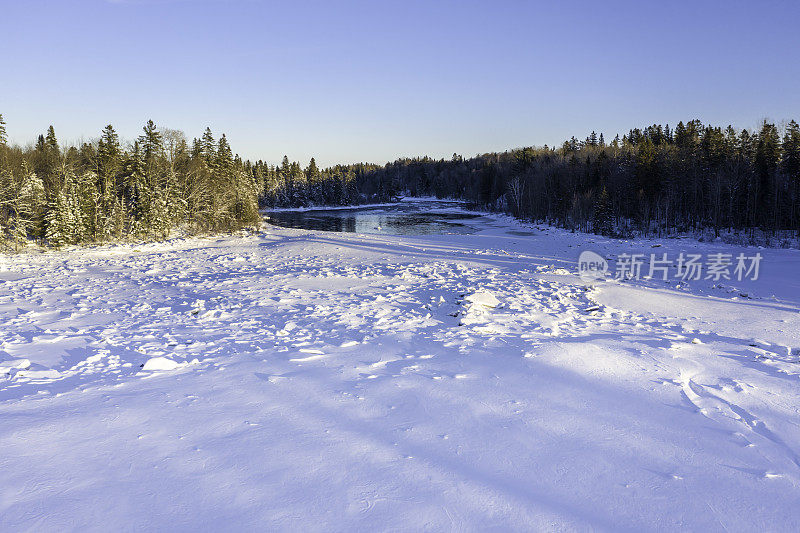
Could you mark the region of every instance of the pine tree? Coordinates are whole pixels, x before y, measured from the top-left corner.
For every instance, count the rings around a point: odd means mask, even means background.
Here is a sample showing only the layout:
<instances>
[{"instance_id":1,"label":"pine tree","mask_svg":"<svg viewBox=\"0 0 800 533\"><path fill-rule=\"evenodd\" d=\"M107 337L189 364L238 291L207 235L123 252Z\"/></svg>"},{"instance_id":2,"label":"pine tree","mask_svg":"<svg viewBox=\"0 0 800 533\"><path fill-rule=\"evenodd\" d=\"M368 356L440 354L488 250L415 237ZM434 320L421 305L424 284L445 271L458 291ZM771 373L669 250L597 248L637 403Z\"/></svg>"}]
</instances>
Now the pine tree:
<instances>
[{"instance_id":1,"label":"pine tree","mask_svg":"<svg viewBox=\"0 0 800 533\"><path fill-rule=\"evenodd\" d=\"M143 129L144 134L138 138L142 153L144 168L144 174L147 186L152 188L158 185L157 181L163 148L161 135L153 121L149 120Z\"/></svg>"},{"instance_id":2,"label":"pine tree","mask_svg":"<svg viewBox=\"0 0 800 533\"><path fill-rule=\"evenodd\" d=\"M219 140L216 152L215 163L219 176L223 179L230 179L230 174L232 170L234 161L233 154L225 134L223 134Z\"/></svg>"},{"instance_id":3,"label":"pine tree","mask_svg":"<svg viewBox=\"0 0 800 533\"><path fill-rule=\"evenodd\" d=\"M279 204L286 205L290 203L293 196L293 192L291 178L290 163L287 155L284 155L280 166L276 170L276 178L279 185L279 191L277 200Z\"/></svg>"},{"instance_id":4,"label":"pine tree","mask_svg":"<svg viewBox=\"0 0 800 533\"><path fill-rule=\"evenodd\" d=\"M112 209L111 214L107 222L107 234L119 239L126 233L127 214L123 202L118 198L114 203Z\"/></svg>"},{"instance_id":5,"label":"pine tree","mask_svg":"<svg viewBox=\"0 0 800 533\"><path fill-rule=\"evenodd\" d=\"M352 168L348 168L343 179L343 196L341 201L341 205L351 205L357 202L357 192L355 186L355 175Z\"/></svg>"},{"instance_id":6,"label":"pine tree","mask_svg":"<svg viewBox=\"0 0 800 533\"><path fill-rule=\"evenodd\" d=\"M54 126L50 125L47 132L45 139L45 146L55 154L60 154L60 150L59 148L57 139L54 130Z\"/></svg>"},{"instance_id":7,"label":"pine tree","mask_svg":"<svg viewBox=\"0 0 800 533\"><path fill-rule=\"evenodd\" d=\"M775 125L764 121L756 144L754 164L758 186L758 198L757 207L761 214L761 222L762 228L776 230L777 185L776 179L780 156L780 137Z\"/></svg>"},{"instance_id":8,"label":"pine tree","mask_svg":"<svg viewBox=\"0 0 800 533\"><path fill-rule=\"evenodd\" d=\"M138 146L140 150L141 161L140 170L140 181L137 185L138 193L138 230L143 236L161 235L161 227L164 214L161 203L161 195L165 178L162 136L153 121L149 120L143 128L143 134L138 139Z\"/></svg>"},{"instance_id":9,"label":"pine tree","mask_svg":"<svg viewBox=\"0 0 800 533\"><path fill-rule=\"evenodd\" d=\"M513 163L512 164L512 169L515 174L521 174L528 170L533 165L534 159L534 152L532 148L529 147L514 151Z\"/></svg>"},{"instance_id":10,"label":"pine tree","mask_svg":"<svg viewBox=\"0 0 800 533\"><path fill-rule=\"evenodd\" d=\"M202 146L202 152L204 160L209 167L213 167L216 156L216 144L211 130L207 127L199 144Z\"/></svg>"},{"instance_id":11,"label":"pine tree","mask_svg":"<svg viewBox=\"0 0 800 533\"><path fill-rule=\"evenodd\" d=\"M687 135L687 131L683 121L679 121L674 131L674 143L679 147L686 147L689 143Z\"/></svg>"},{"instance_id":12,"label":"pine tree","mask_svg":"<svg viewBox=\"0 0 800 533\"><path fill-rule=\"evenodd\" d=\"M28 231L32 232L34 237L40 237L44 221L44 213L42 207L44 203L45 195L45 191L43 182L28 165L27 162L23 162L20 172L21 178L19 185L15 210L20 224L24 224L26 239Z\"/></svg>"},{"instance_id":13,"label":"pine tree","mask_svg":"<svg viewBox=\"0 0 800 533\"><path fill-rule=\"evenodd\" d=\"M292 162L289 169L289 180L292 185L292 205L297 207L307 205L307 199L308 195L307 184L304 173L299 163L296 162Z\"/></svg>"},{"instance_id":14,"label":"pine tree","mask_svg":"<svg viewBox=\"0 0 800 533\"><path fill-rule=\"evenodd\" d=\"M120 170L121 162L121 150L118 135L110 123L103 129L100 140L98 142L98 174L103 185L102 191L104 195L114 193L113 188L115 184L117 174Z\"/></svg>"},{"instance_id":15,"label":"pine tree","mask_svg":"<svg viewBox=\"0 0 800 533\"><path fill-rule=\"evenodd\" d=\"M56 197L49 207L46 219L47 223L46 236L47 241L50 246L58 249L68 243L68 238L65 221L66 201L65 193L62 190Z\"/></svg>"},{"instance_id":16,"label":"pine tree","mask_svg":"<svg viewBox=\"0 0 800 533\"><path fill-rule=\"evenodd\" d=\"M77 238L78 242L96 241L101 236L103 224L104 214L102 210L102 197L97 186L97 175L92 171L84 171L77 180L75 186L75 201L77 209L79 213L80 227L76 228Z\"/></svg>"},{"instance_id":17,"label":"pine tree","mask_svg":"<svg viewBox=\"0 0 800 533\"><path fill-rule=\"evenodd\" d=\"M100 201L99 216L104 219L110 217L116 201L117 193L116 179L121 169L121 151L118 136L113 127L110 123L103 130L98 144L97 167ZM95 238L105 239L111 236L111 228L109 224L99 223Z\"/></svg>"},{"instance_id":18,"label":"pine tree","mask_svg":"<svg viewBox=\"0 0 800 533\"><path fill-rule=\"evenodd\" d=\"M0 114L0 146L2 146L6 145L7 141L6 123L3 118L2 114Z\"/></svg>"},{"instance_id":19,"label":"pine tree","mask_svg":"<svg viewBox=\"0 0 800 533\"><path fill-rule=\"evenodd\" d=\"M235 177L235 202L233 206L233 225L231 229L243 227L247 225L254 224L259 220L257 197L258 186L250 174L246 171L241 164L236 164Z\"/></svg>"},{"instance_id":20,"label":"pine tree","mask_svg":"<svg viewBox=\"0 0 800 533\"><path fill-rule=\"evenodd\" d=\"M15 252L19 252L19 250L27 244L28 236L28 221L18 214L15 214L10 220L10 239Z\"/></svg>"},{"instance_id":21,"label":"pine tree","mask_svg":"<svg viewBox=\"0 0 800 533\"><path fill-rule=\"evenodd\" d=\"M782 142L782 147L781 170L787 181L791 199L790 212L791 221L797 229L798 235L800 235L800 197L800 128L795 120L791 120L786 128Z\"/></svg>"},{"instance_id":22,"label":"pine tree","mask_svg":"<svg viewBox=\"0 0 800 533\"><path fill-rule=\"evenodd\" d=\"M56 192L63 186L58 173L58 168L61 161L61 156L54 130L52 126L50 126L46 135L39 135L32 156L33 170L43 181L48 199L51 199Z\"/></svg>"},{"instance_id":23,"label":"pine tree","mask_svg":"<svg viewBox=\"0 0 800 533\"><path fill-rule=\"evenodd\" d=\"M305 178L309 191L309 197L312 203L318 204L323 202L323 194L321 180L321 175L314 158L312 157L306 170L305 171Z\"/></svg>"},{"instance_id":24,"label":"pine tree","mask_svg":"<svg viewBox=\"0 0 800 533\"><path fill-rule=\"evenodd\" d=\"M170 228L172 226L167 208L167 204L163 190L157 189L151 192L150 203L148 211L147 228L147 234L153 236L158 240L162 240L168 237Z\"/></svg>"},{"instance_id":25,"label":"pine tree","mask_svg":"<svg viewBox=\"0 0 800 533\"><path fill-rule=\"evenodd\" d=\"M791 120L787 126L782 142L782 171L789 179L800 185L800 127L796 121Z\"/></svg>"},{"instance_id":26,"label":"pine tree","mask_svg":"<svg viewBox=\"0 0 800 533\"><path fill-rule=\"evenodd\" d=\"M138 140L133 143L133 149L128 159L126 167L125 188L125 195L130 207L130 214L132 218L131 232L135 234L142 234L142 228L141 227L147 213L147 207L149 202L148 189L143 170L144 164L139 142Z\"/></svg>"},{"instance_id":27,"label":"pine tree","mask_svg":"<svg viewBox=\"0 0 800 533\"><path fill-rule=\"evenodd\" d=\"M593 219L593 231L595 234L606 235L606 236L611 235L613 230L612 219L612 213L610 199L607 191L605 187L603 187L600 194L595 201Z\"/></svg>"}]
</instances>

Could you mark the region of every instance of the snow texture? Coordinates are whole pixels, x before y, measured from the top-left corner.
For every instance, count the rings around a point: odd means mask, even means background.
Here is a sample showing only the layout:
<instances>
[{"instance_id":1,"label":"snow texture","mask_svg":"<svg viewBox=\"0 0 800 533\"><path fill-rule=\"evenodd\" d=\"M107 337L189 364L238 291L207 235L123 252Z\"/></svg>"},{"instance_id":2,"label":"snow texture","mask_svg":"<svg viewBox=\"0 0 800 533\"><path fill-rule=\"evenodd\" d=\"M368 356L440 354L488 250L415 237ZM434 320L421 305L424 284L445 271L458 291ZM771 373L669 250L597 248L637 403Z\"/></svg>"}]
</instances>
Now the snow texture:
<instances>
[{"instance_id":1,"label":"snow texture","mask_svg":"<svg viewBox=\"0 0 800 533\"><path fill-rule=\"evenodd\" d=\"M181 239L158 244L124 245L1 257L0 289L0 531L127 530L587 530L800 531L800 254L791 250L765 250L759 281L582 281L576 274L578 253L587 248L607 257L659 248L659 253L741 251L733 246L677 240L617 241L520 224L500 216L480 218L474 235L381 236L271 228L260 235Z\"/></svg>"}]
</instances>

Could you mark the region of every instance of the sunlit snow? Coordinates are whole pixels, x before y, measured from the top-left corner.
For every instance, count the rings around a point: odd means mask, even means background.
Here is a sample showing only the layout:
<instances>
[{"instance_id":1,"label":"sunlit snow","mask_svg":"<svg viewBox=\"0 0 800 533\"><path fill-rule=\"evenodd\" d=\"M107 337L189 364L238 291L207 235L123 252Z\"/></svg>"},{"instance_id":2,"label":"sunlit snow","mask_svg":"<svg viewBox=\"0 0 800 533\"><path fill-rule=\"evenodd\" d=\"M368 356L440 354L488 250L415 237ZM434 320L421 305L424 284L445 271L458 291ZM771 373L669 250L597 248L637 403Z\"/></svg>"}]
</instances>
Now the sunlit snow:
<instances>
[{"instance_id":1,"label":"sunlit snow","mask_svg":"<svg viewBox=\"0 0 800 533\"><path fill-rule=\"evenodd\" d=\"M800 254L795 250L765 250L759 281L582 281L576 274L578 253L587 249L608 256L648 250L738 253L740 248L682 240L615 241L487 216L472 220L474 234L419 236L341 233L270 227L260 234L174 240L157 244L123 245L0 256L0 530L129 529L377 530L472 529L731 530L800 530L800 280Z\"/></svg>"}]
</instances>

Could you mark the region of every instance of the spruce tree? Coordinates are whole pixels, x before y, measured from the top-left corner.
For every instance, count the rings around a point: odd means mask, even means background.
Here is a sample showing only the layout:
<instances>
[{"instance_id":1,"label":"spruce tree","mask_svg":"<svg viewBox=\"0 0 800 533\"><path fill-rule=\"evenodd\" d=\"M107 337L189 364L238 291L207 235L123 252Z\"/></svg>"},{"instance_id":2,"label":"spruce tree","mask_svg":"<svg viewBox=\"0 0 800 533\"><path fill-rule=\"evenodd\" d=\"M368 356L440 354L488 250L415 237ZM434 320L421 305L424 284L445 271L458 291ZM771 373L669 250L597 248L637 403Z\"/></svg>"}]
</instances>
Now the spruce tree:
<instances>
[{"instance_id":1,"label":"spruce tree","mask_svg":"<svg viewBox=\"0 0 800 533\"><path fill-rule=\"evenodd\" d=\"M795 120L791 120L787 126L782 141L782 145L781 170L788 184L791 199L790 212L790 217L796 228L798 235L800 235L800 128Z\"/></svg>"},{"instance_id":2,"label":"spruce tree","mask_svg":"<svg viewBox=\"0 0 800 533\"><path fill-rule=\"evenodd\" d=\"M60 150L59 148L57 139L54 130L54 126L50 125L46 134L45 141L46 147L50 150L55 154L60 154Z\"/></svg>"},{"instance_id":3,"label":"spruce tree","mask_svg":"<svg viewBox=\"0 0 800 533\"><path fill-rule=\"evenodd\" d=\"M28 236L28 221L18 214L15 214L10 220L10 239L15 252L19 252L19 250L27 244Z\"/></svg>"},{"instance_id":4,"label":"spruce tree","mask_svg":"<svg viewBox=\"0 0 800 533\"><path fill-rule=\"evenodd\" d=\"M131 223L131 229L134 234L141 233L142 222L146 215L148 200L148 190L143 169L144 165L139 141L134 141L132 151L127 162L125 174L125 196L130 207Z\"/></svg>"},{"instance_id":5,"label":"spruce tree","mask_svg":"<svg viewBox=\"0 0 800 533\"><path fill-rule=\"evenodd\" d=\"M126 233L127 215L124 204L121 199L116 199L113 205L109 219L107 221L107 234L119 239Z\"/></svg>"},{"instance_id":6,"label":"spruce tree","mask_svg":"<svg viewBox=\"0 0 800 533\"><path fill-rule=\"evenodd\" d=\"M355 187L355 175L351 167L347 169L343 181L343 196L341 200L341 205L351 205L357 203L357 193Z\"/></svg>"},{"instance_id":7,"label":"spruce tree","mask_svg":"<svg viewBox=\"0 0 800 533\"><path fill-rule=\"evenodd\" d=\"M795 185L800 185L800 127L796 121L791 120L786 128L782 142L782 171Z\"/></svg>"},{"instance_id":8,"label":"spruce tree","mask_svg":"<svg viewBox=\"0 0 800 533\"><path fill-rule=\"evenodd\" d=\"M68 204L66 192L61 190L50 204L46 218L47 223L46 238L49 245L55 248L59 248L70 243L70 231L68 227Z\"/></svg>"},{"instance_id":9,"label":"spruce tree","mask_svg":"<svg viewBox=\"0 0 800 533\"><path fill-rule=\"evenodd\" d=\"M224 133L219 140L216 152L215 164L218 169L220 178L229 179L233 166L234 161L232 151Z\"/></svg>"},{"instance_id":10,"label":"spruce tree","mask_svg":"<svg viewBox=\"0 0 800 533\"><path fill-rule=\"evenodd\" d=\"M213 167L216 156L216 144L212 132L209 127L207 127L202 137L200 144L202 147L203 156L206 163L209 167Z\"/></svg>"},{"instance_id":11,"label":"spruce tree","mask_svg":"<svg viewBox=\"0 0 800 533\"><path fill-rule=\"evenodd\" d=\"M761 128L756 145L754 163L757 181L758 193L757 207L761 214L761 222L762 228L776 230L776 219L777 187L776 178L780 157L780 137L775 125L764 121Z\"/></svg>"},{"instance_id":12,"label":"spruce tree","mask_svg":"<svg viewBox=\"0 0 800 533\"><path fill-rule=\"evenodd\" d=\"M292 185L292 205L297 207L306 205L308 194L307 184L304 173L299 163L292 161L289 171L290 176L289 179Z\"/></svg>"},{"instance_id":13,"label":"spruce tree","mask_svg":"<svg viewBox=\"0 0 800 533\"><path fill-rule=\"evenodd\" d=\"M594 205L593 224L593 233L603 235L610 236L613 230L612 221L612 213L610 199L607 191L605 187L603 187Z\"/></svg>"},{"instance_id":14,"label":"spruce tree","mask_svg":"<svg viewBox=\"0 0 800 533\"><path fill-rule=\"evenodd\" d=\"M284 155L280 166L276 170L276 179L278 183L279 189L277 200L280 205L290 205L293 195L290 167L291 166L287 155Z\"/></svg>"},{"instance_id":15,"label":"spruce tree","mask_svg":"<svg viewBox=\"0 0 800 533\"><path fill-rule=\"evenodd\" d=\"M2 146L6 145L7 141L6 123L3 118L2 114L0 114L0 146Z\"/></svg>"},{"instance_id":16,"label":"spruce tree","mask_svg":"<svg viewBox=\"0 0 800 533\"><path fill-rule=\"evenodd\" d=\"M305 171L305 180L307 184L309 200L313 203L320 204L324 202L321 180L321 175L314 158L312 157Z\"/></svg>"},{"instance_id":17,"label":"spruce tree","mask_svg":"<svg viewBox=\"0 0 800 533\"><path fill-rule=\"evenodd\" d=\"M45 202L45 194L44 183L28 165L27 162L23 162L20 172L21 179L20 180L15 209L18 217L24 221L26 230L26 237L29 230L33 237L41 237L44 221L44 211L43 206Z\"/></svg>"},{"instance_id":18,"label":"spruce tree","mask_svg":"<svg viewBox=\"0 0 800 533\"><path fill-rule=\"evenodd\" d=\"M98 143L98 173L103 185L103 193L112 192L117 173L119 172L121 163L121 150L118 135L110 123L102 131L101 137Z\"/></svg>"},{"instance_id":19,"label":"spruce tree","mask_svg":"<svg viewBox=\"0 0 800 533\"><path fill-rule=\"evenodd\" d=\"M144 134L138 138L142 154L144 165L144 172L148 187L155 187L158 175L157 175L163 148L162 137L153 121L149 120L143 129Z\"/></svg>"},{"instance_id":20,"label":"spruce tree","mask_svg":"<svg viewBox=\"0 0 800 533\"><path fill-rule=\"evenodd\" d=\"M118 136L113 127L110 123L103 130L98 144L97 167L98 180L100 189L100 215L103 219L110 217L116 201L117 189L116 184L117 176L121 169L121 151ZM111 231L109 224L103 223L97 229L96 238L104 239L110 237Z\"/></svg>"}]
</instances>

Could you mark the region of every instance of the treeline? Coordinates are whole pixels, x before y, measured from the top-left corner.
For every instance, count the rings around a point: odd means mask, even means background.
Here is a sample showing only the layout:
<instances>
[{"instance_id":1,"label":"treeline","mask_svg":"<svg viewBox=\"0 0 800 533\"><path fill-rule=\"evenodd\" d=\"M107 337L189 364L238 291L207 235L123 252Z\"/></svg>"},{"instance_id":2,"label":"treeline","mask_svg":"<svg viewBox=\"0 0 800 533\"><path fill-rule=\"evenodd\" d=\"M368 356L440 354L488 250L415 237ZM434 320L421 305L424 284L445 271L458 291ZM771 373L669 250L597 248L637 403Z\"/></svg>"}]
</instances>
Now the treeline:
<instances>
[{"instance_id":1,"label":"treeline","mask_svg":"<svg viewBox=\"0 0 800 533\"><path fill-rule=\"evenodd\" d=\"M722 230L769 237L791 232L800 235L800 128L794 120L781 129L766 120L757 131L715 127L693 120L674 127L656 125L632 130L609 141L594 132L583 140L572 138L559 147L531 147L467 158L454 154L451 159L405 158L382 166L363 163L319 169L314 159L305 167L284 157L280 165L245 161L233 154L224 134L216 141L210 129L189 144L182 132L158 128L149 120L140 137L124 148L112 126L107 126L97 140L65 149L60 147L52 127L31 147L8 146L4 123L0 114L0 244L19 246L31 239L54 246L127 238L164 238L176 226L199 232L234 230L258 222L260 207L297 207L313 205L348 205L395 200L400 194L462 199L477 207L508 212L518 218L613 236L656 235L713 230L718 237Z\"/></svg>"},{"instance_id":2,"label":"treeline","mask_svg":"<svg viewBox=\"0 0 800 533\"><path fill-rule=\"evenodd\" d=\"M780 131L776 125L765 121L757 131L715 127L693 120L674 127L656 125L634 130L609 142L594 132L582 142L573 137L558 148L527 148L481 155L468 159L455 155L447 161L426 158L403 159L366 172L362 179L374 190L463 199L479 207L506 211L519 218L609 235L660 234L713 230L718 236L722 230L770 235L800 231L800 128L793 120Z\"/></svg>"},{"instance_id":3,"label":"treeline","mask_svg":"<svg viewBox=\"0 0 800 533\"><path fill-rule=\"evenodd\" d=\"M233 153L224 134L216 141L209 129L189 146L183 132L167 129L159 130L151 120L143 129L143 134L127 147L122 146L112 125L105 127L99 139L66 149L60 148L53 126L30 147L8 146L4 120L0 114L0 246L19 248L31 239L55 247L71 244L99 242L130 237L135 238L158 239L166 237L171 229L180 226L196 232L233 230L258 222L257 194L259 186L254 182L252 166Z\"/></svg>"},{"instance_id":4,"label":"treeline","mask_svg":"<svg viewBox=\"0 0 800 533\"><path fill-rule=\"evenodd\" d=\"M361 163L353 165L337 165L331 168L319 169L313 157L304 169L298 162L290 162L285 155L281 164L275 166L259 161L252 166L254 181L262 185L258 201L262 207L340 206L361 204L366 202L389 201L397 197L401 190L383 187L376 171L384 167L377 165Z\"/></svg>"}]
</instances>

